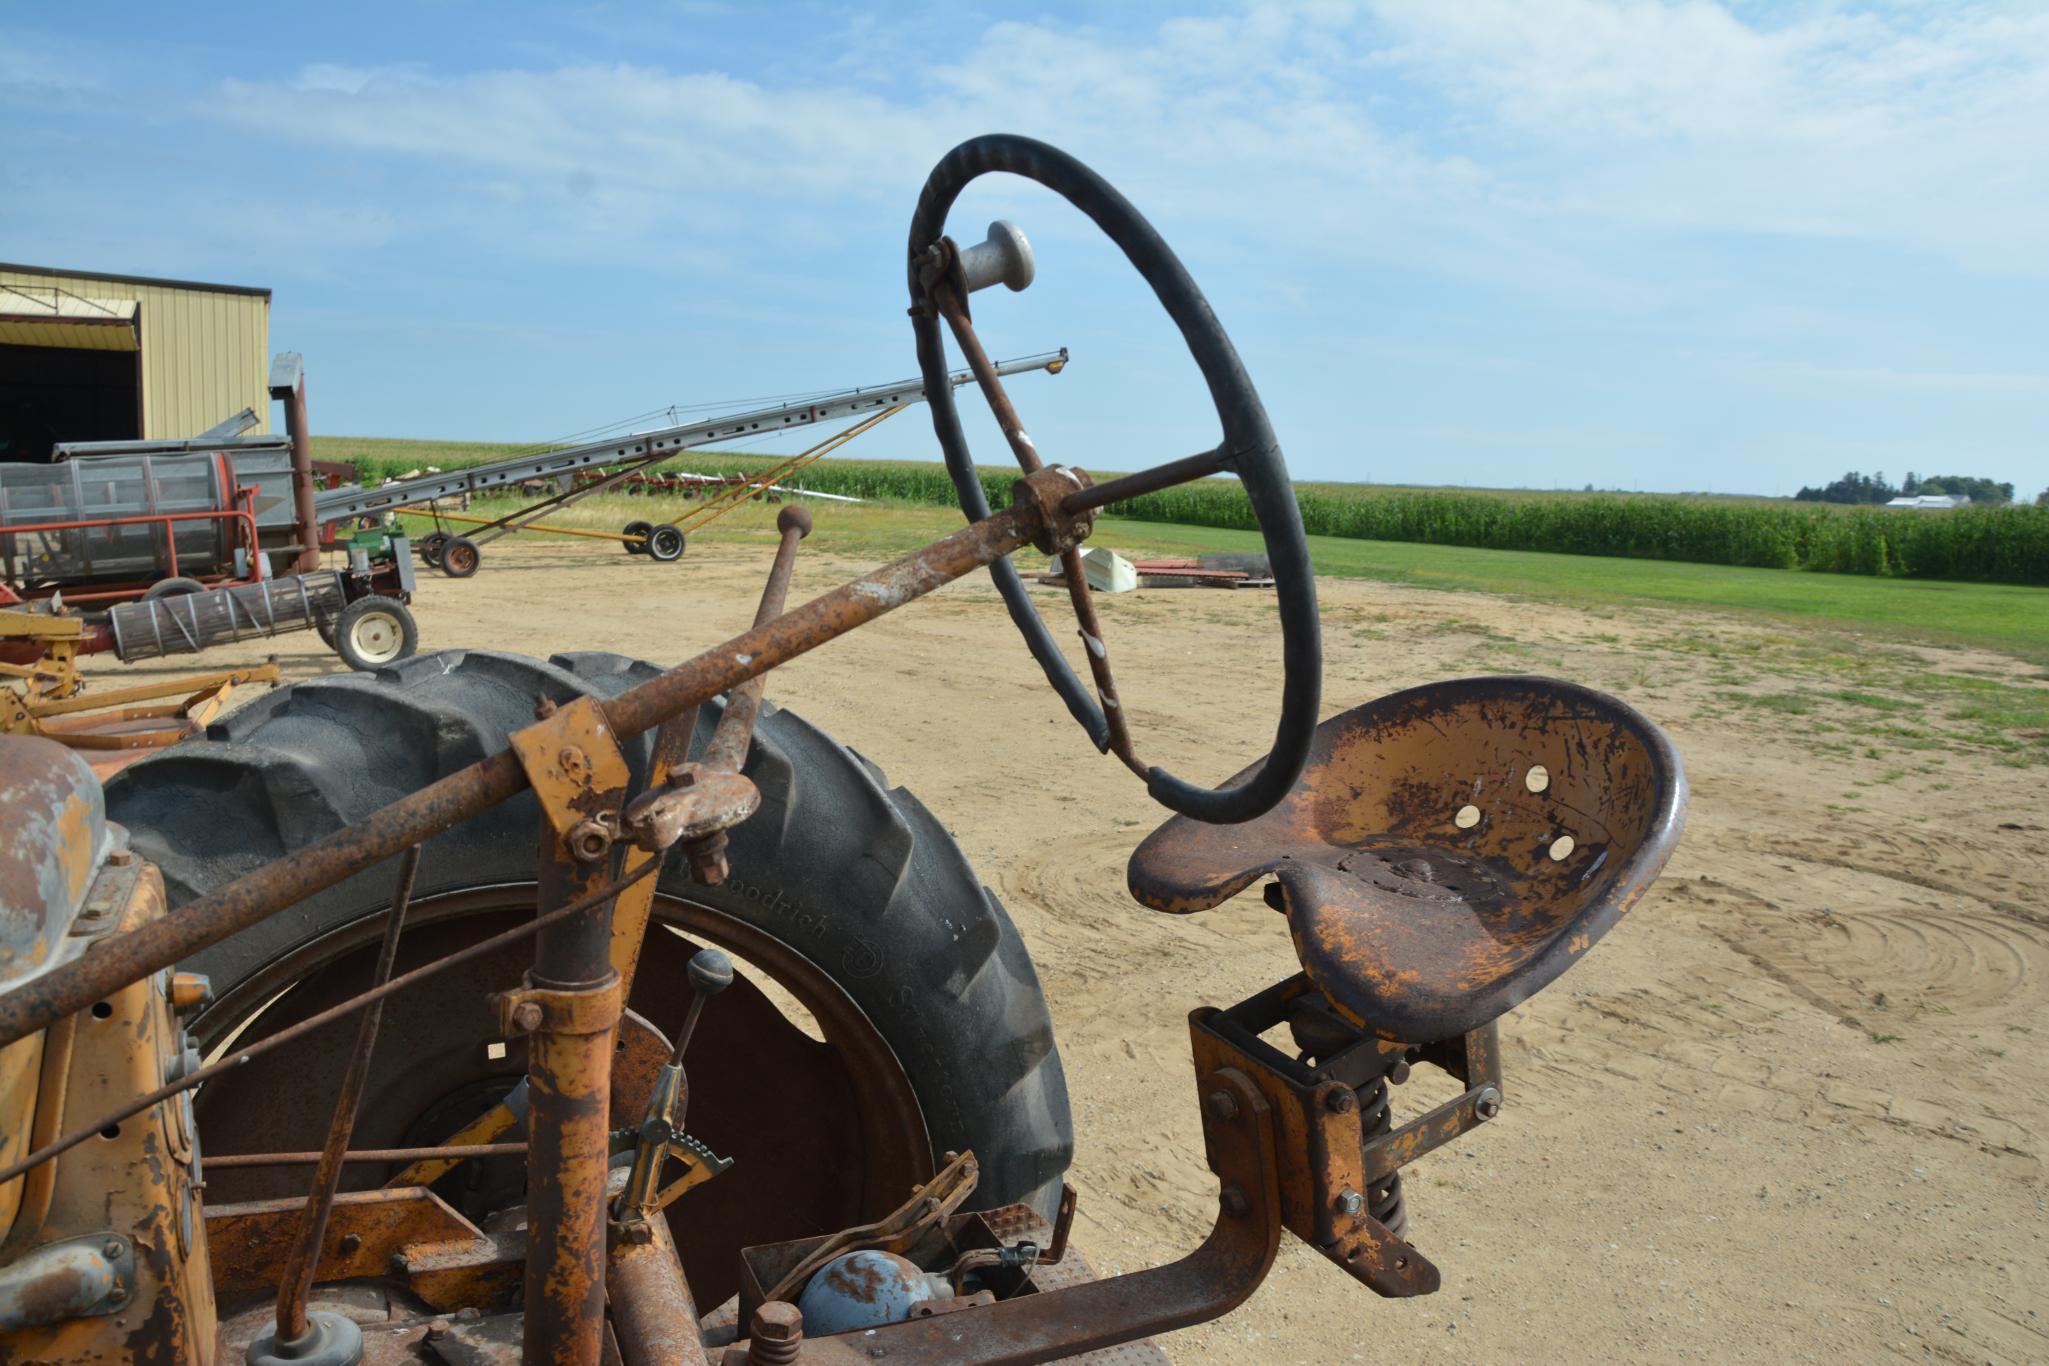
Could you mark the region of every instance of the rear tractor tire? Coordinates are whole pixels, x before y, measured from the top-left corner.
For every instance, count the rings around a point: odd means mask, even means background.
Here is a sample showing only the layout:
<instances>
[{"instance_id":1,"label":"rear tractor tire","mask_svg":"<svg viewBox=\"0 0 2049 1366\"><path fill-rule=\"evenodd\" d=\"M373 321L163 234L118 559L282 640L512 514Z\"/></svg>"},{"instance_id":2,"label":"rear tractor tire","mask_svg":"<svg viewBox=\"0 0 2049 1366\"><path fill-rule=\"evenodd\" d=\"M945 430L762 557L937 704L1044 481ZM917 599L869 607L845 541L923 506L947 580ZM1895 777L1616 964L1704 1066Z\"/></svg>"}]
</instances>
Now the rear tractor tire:
<instances>
[{"instance_id":1,"label":"rear tractor tire","mask_svg":"<svg viewBox=\"0 0 2049 1366\"><path fill-rule=\"evenodd\" d=\"M1050 1218L1073 1150L1065 1079L1035 970L1010 918L930 811L871 764L792 713L765 704L745 770L762 792L762 808L729 836L730 877L716 888L695 884L680 853L663 870L629 1008L672 1038L690 998L685 967L698 945L715 945L735 957L739 978L706 1007L684 1060L690 1082L689 1131L736 1165L673 1206L689 1282L702 1303L718 1304L737 1288L737 1248L842 1229L886 1215L952 1151L973 1149L981 1168L974 1208L1029 1201ZM128 828L134 849L161 866L174 908L365 818L380 806L506 747L509 732L531 724L538 702L611 697L658 674L657 666L606 653L564 654L547 663L500 653L440 651L367 674L322 677L265 694L189 741L124 768L107 786L108 815ZM529 940L390 997L354 1147L436 1144L503 1095L525 1071L524 1042L502 1036L487 994L513 986L533 958ZM239 1028L245 1044L363 990L393 890L396 859L305 900L180 965L209 975L217 998L191 1025L207 1052ZM539 806L526 791L424 845L398 966L402 971L532 917ZM353 1019L212 1081L197 1101L207 1152L304 1151L319 1147L355 1025ZM434 1188L481 1219L478 1190L520 1193L522 1168L471 1161ZM210 1199L271 1199L303 1189L303 1171L223 1170ZM652 735L623 744L636 791L645 779ZM719 700L700 708L690 748L700 754L723 709ZM392 1170L350 1167L349 1186L379 1185ZM614 1110L614 1128L641 1120Z\"/></svg>"}]
</instances>

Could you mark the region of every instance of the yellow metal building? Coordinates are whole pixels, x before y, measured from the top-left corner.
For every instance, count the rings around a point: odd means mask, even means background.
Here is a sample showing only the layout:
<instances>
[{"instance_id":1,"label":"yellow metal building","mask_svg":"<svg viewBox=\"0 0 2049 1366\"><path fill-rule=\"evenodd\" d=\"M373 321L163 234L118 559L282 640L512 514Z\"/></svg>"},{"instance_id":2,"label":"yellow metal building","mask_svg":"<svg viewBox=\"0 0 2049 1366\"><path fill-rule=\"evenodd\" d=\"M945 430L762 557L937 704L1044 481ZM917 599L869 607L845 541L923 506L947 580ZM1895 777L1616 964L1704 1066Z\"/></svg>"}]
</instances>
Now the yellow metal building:
<instances>
[{"instance_id":1,"label":"yellow metal building","mask_svg":"<svg viewBox=\"0 0 2049 1366\"><path fill-rule=\"evenodd\" d=\"M47 459L48 446L60 441L179 438L194 436L248 407L256 411L260 431L268 431L269 289L0 264L0 458Z\"/></svg>"}]
</instances>

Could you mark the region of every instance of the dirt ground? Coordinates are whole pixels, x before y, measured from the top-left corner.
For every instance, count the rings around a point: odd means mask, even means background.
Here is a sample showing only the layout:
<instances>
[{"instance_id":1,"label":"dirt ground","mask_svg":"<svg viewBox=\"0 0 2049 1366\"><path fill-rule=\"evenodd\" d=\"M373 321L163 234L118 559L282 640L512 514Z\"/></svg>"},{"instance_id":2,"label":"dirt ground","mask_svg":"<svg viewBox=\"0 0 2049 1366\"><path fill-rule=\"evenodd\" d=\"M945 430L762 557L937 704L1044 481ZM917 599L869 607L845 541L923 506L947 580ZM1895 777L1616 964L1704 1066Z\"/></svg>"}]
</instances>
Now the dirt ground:
<instances>
[{"instance_id":1,"label":"dirt ground","mask_svg":"<svg viewBox=\"0 0 2049 1366\"><path fill-rule=\"evenodd\" d=\"M1383 1302L1292 1240L1263 1289L1235 1315L1165 1340L1178 1362L1515 1361L1542 1359L2049 1360L2049 1265L2040 1138L2048 1115L2049 767L2006 766L1992 750L1816 744L1819 717L1738 704L1800 650L1766 624L1649 609L1620 615L1355 581L1323 581L1327 714L1424 680L1486 672L1554 673L1621 694L1667 728L1685 757L1693 798L1686 835L1660 883L1580 967L1502 1022L1508 1106L1498 1120L1410 1169L1411 1238L1445 1273L1437 1296ZM1207 915L1173 918L1139 909L1123 892L1126 855L1161 816L1119 764L1095 754L1043 684L984 579L949 588L775 674L769 692L875 760L940 814L1010 910L1037 959L1068 1071L1078 1130L1079 1243L1102 1271L1138 1269L1191 1249L1210 1224L1216 1196L1202 1154L1184 1015L1193 1005L1233 1003L1294 970L1285 926L1251 893ZM484 647L533 653L601 647L671 663L746 626L769 555L762 546L695 544L683 564L665 567L572 544L497 545L483 573L464 583L426 574L417 605L425 648ZM1172 770L1213 783L1255 758L1272 735L1278 655L1271 594L1155 589L1103 602L1113 653L1143 752ZM1874 646L1914 667L1985 678L2040 679L2040 672L1998 656ZM310 636L275 641L293 678L338 667ZM816 555L799 564L795 594L819 591L861 566ZM170 669L95 667L130 679Z\"/></svg>"}]
</instances>

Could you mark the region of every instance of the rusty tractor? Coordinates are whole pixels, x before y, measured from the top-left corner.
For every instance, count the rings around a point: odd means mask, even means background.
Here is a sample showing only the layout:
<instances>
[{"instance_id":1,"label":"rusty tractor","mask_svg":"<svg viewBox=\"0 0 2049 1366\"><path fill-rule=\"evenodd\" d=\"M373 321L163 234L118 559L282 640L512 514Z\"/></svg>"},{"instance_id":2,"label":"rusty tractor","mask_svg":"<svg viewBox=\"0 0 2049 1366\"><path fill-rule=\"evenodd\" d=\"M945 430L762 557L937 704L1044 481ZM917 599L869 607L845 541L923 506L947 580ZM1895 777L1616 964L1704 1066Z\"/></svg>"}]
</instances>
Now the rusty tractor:
<instances>
[{"instance_id":1,"label":"rusty tractor","mask_svg":"<svg viewBox=\"0 0 2049 1366\"><path fill-rule=\"evenodd\" d=\"M1126 199L1086 167L1043 143L999 135L963 143L934 169L913 216L907 264L916 346L937 431L970 521L963 529L792 609L784 603L807 517L790 506L753 628L670 669L596 652L539 660L460 650L275 690L99 786L74 754L35 736L0 741L0 1356L19 1361L910 1363L1160 1359L1151 1336L1226 1314L1258 1286L1291 1235L1383 1297L1431 1293L1440 1272L1410 1233L1400 1170L1497 1114L1506 1101L1495 1022L1583 956L1654 880L1680 833L1686 792L1679 758L1658 728L1620 701L1556 679L1479 677L1408 690L1319 721L1321 657L1314 577L1279 443L1227 337L1178 260ZM1020 936L933 815L869 763L762 696L777 666L986 567L1047 676L1098 750L1117 756L1173 814L1131 857L1128 887L1144 907L1194 914L1259 883L1294 943L1301 969L1243 1002L1192 1010L1193 1106L1216 1182L1214 1228L1194 1250L1154 1268L1098 1278L1070 1242L1072 1122L1047 1008ZM1040 457L976 337L968 295L1015 275L1016 230L963 249L944 233L955 196L991 171L1030 177L1081 209L1125 252L1182 332L1214 398L1223 436L1212 451L1106 483ZM1284 705L1266 758L1215 789L1149 765L1128 727L1078 551L1102 506L1219 471L1237 475L1262 525L1280 616ZM1010 507L989 510L946 381L943 328L972 368L1021 468ZM1093 678L1071 672L1007 557L1029 546L1061 559ZM1451 1100L1405 1117L1395 1093L1420 1066L1456 1079Z\"/></svg>"}]
</instances>

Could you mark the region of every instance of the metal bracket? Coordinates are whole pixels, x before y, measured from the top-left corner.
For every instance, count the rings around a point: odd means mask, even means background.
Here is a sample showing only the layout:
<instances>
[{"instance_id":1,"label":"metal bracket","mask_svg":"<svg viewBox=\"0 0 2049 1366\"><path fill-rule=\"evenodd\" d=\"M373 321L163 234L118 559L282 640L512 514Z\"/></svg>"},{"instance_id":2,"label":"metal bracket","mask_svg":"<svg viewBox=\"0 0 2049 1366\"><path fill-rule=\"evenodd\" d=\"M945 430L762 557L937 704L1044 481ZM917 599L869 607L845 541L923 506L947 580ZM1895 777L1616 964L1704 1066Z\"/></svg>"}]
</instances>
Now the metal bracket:
<instances>
[{"instance_id":1,"label":"metal bracket","mask_svg":"<svg viewBox=\"0 0 2049 1366\"><path fill-rule=\"evenodd\" d=\"M13 1330L49 1325L71 1319L115 1314L128 1305L135 1282L135 1260L132 1242L119 1234L104 1232L58 1240L33 1248L0 1270L0 1329Z\"/></svg>"},{"instance_id":2,"label":"metal bracket","mask_svg":"<svg viewBox=\"0 0 2049 1366\"><path fill-rule=\"evenodd\" d=\"M540 720L510 735L510 746L522 765L551 827L570 847L572 855L586 862L610 851L609 834L597 850L593 827L615 831L630 780L629 767L597 702L587 696L559 705L544 705Z\"/></svg>"},{"instance_id":3,"label":"metal bracket","mask_svg":"<svg viewBox=\"0 0 2049 1366\"><path fill-rule=\"evenodd\" d=\"M498 1008L501 1033L512 1034L544 1032L553 1034L590 1035L607 1033L616 1027L623 1010L622 980L616 970L599 986L582 989L539 988L529 982L520 988L493 997Z\"/></svg>"},{"instance_id":4,"label":"metal bracket","mask_svg":"<svg viewBox=\"0 0 2049 1366\"><path fill-rule=\"evenodd\" d=\"M1199 1073L1234 1069L1245 1076L1272 1107L1283 1226L1380 1295L1404 1297L1434 1293L1442 1282L1438 1269L1415 1248L1375 1219L1360 1199L1370 1184L1361 1114L1356 1095L1347 1083L1316 1074L1265 1043L1258 1035L1279 1021L1286 996L1271 990L1227 1011L1203 1007L1190 1016L1191 1039ZM1226 1091L1206 1097L1206 1121L1224 1118L1234 1102Z\"/></svg>"}]
</instances>

